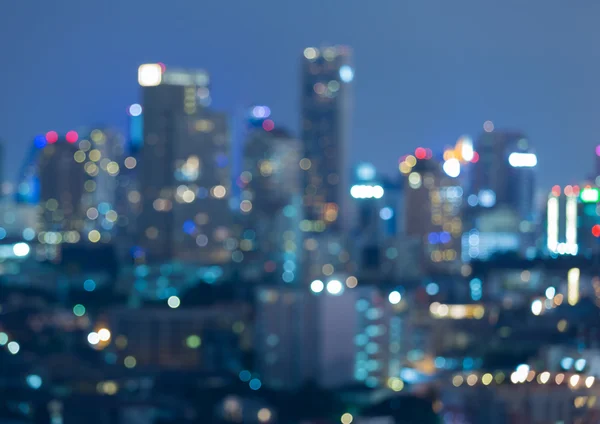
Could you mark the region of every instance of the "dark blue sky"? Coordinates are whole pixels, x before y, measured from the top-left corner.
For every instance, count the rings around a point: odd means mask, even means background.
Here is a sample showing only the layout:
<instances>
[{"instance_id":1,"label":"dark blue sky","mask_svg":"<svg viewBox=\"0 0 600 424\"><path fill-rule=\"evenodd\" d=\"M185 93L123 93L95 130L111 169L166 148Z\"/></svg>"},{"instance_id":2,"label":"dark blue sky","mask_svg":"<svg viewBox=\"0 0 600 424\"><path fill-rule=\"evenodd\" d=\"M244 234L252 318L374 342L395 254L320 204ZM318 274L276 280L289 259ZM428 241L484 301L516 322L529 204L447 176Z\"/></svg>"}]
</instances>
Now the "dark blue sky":
<instances>
[{"instance_id":1,"label":"dark blue sky","mask_svg":"<svg viewBox=\"0 0 600 424\"><path fill-rule=\"evenodd\" d=\"M600 58L598 51L600 4L597 0L506 0L498 1L476 0L136 0L4 1L0 13L0 136L5 142L7 175L12 180L35 134L53 129L62 131L97 122L126 127L126 106L138 100L137 68L140 63L160 61L175 67L206 68L212 75L213 106L232 113L253 102L270 105L276 123L298 130L298 69L303 47L327 43L348 44L355 50L355 102L351 155L354 160L370 160L387 173L397 172L397 157L421 145L436 149L452 143L462 134L478 135L485 120L491 119L497 128L522 129L538 151L541 186L575 182L592 170L594 146L600 142L598 134Z\"/></svg>"}]
</instances>

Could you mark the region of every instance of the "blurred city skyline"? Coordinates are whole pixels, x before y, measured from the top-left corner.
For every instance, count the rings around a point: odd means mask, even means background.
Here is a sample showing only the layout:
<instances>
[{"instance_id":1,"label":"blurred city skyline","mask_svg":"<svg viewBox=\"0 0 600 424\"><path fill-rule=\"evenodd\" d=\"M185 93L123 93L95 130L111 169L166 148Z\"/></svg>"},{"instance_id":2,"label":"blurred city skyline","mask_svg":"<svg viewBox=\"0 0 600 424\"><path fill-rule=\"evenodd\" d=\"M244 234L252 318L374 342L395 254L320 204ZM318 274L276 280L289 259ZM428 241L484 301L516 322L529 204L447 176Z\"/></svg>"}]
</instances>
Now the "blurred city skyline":
<instances>
[{"instance_id":1,"label":"blurred city skyline","mask_svg":"<svg viewBox=\"0 0 600 424\"><path fill-rule=\"evenodd\" d=\"M212 78L213 107L238 119L251 104L266 104L272 109L274 122L298 134L299 74L302 51L307 45L344 44L353 48L356 73L350 155L351 163L366 159L386 174L397 175L398 158L421 145L438 150L453 144L463 133L478 138L485 120L493 121L497 129L520 129L528 136L539 158L539 187L578 182L593 165L591 156L597 142L593 128L598 91L594 78L600 71L600 58L591 55L599 31L593 19L600 6L589 1L572 7L558 1L504 2L500 5L482 4L476 1L409 3L382 1L371 7L357 1L284 3L274 0L235 3L235 8L225 2L179 2L166 6L154 1L118 3L86 4L68 0L53 4L39 3L35 15L22 4L9 4L0 18L0 50L4 52L0 104L0 136L5 146L5 178L12 182L35 135L54 129L60 132L97 123L127 129L127 106L139 100L136 72L140 63L160 61L177 67L208 70Z\"/></svg>"}]
</instances>

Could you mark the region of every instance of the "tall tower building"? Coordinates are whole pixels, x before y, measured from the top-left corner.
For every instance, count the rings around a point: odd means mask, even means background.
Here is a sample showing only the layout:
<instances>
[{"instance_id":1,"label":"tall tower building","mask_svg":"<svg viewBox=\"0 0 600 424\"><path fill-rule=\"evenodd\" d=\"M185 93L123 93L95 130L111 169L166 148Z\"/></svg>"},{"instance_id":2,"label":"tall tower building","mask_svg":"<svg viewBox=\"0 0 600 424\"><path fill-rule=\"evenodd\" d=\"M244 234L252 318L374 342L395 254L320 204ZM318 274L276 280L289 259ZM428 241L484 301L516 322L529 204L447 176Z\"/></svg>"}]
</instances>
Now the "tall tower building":
<instances>
[{"instance_id":1,"label":"tall tower building","mask_svg":"<svg viewBox=\"0 0 600 424\"><path fill-rule=\"evenodd\" d=\"M484 126L484 131L476 145L476 150L479 155L479 161L473 165L469 192L467 214L470 231L469 257L484 259L495 252L508 251L519 251L523 254L533 251L535 243L535 168L537 164L537 158L525 136L520 132L496 131L489 120Z\"/></svg>"},{"instance_id":2,"label":"tall tower building","mask_svg":"<svg viewBox=\"0 0 600 424\"><path fill-rule=\"evenodd\" d=\"M230 248L235 241L231 235L231 213L228 203L230 189L228 128L226 116L207 108L210 103L209 76L205 71L186 71L166 68L163 64L147 64L139 66L138 79L142 87L143 131L143 147L140 159L140 190L142 206L138 224L138 242L147 261L163 261L174 260L209 265L217 265L229 262L231 258Z\"/></svg>"},{"instance_id":3,"label":"tall tower building","mask_svg":"<svg viewBox=\"0 0 600 424\"><path fill-rule=\"evenodd\" d=\"M74 243L82 239L94 243L98 242L107 243L111 242L119 217L115 207L115 194L117 186L117 177L123 164L123 138L121 134L109 129L94 129L90 131L69 131L62 137L53 130L44 135L37 136L34 142L36 153L34 157L37 165L34 175L20 184L19 190L30 191L29 185L39 184L40 225L38 238L42 243L57 244L63 242Z\"/></svg>"},{"instance_id":4,"label":"tall tower building","mask_svg":"<svg viewBox=\"0 0 600 424\"><path fill-rule=\"evenodd\" d=\"M351 93L351 85L354 75L351 59L351 50L343 45L319 49L311 47L305 49L302 64L301 107L301 128L306 170L304 195L305 217L314 228L326 227L336 231L347 228L349 199L348 175L348 157L350 114L352 104Z\"/></svg>"},{"instance_id":5,"label":"tall tower building","mask_svg":"<svg viewBox=\"0 0 600 424\"><path fill-rule=\"evenodd\" d=\"M303 247L302 233L299 228L302 217L302 170L299 165L302 153L301 143L283 130L274 128L272 121L267 119L264 107L255 107L253 111L253 121L262 120L262 126L251 131L244 147L243 162L243 171L238 180L241 190L240 209L243 231L239 246L243 255L243 271L245 279L291 283L299 280L301 254Z\"/></svg>"},{"instance_id":6,"label":"tall tower building","mask_svg":"<svg viewBox=\"0 0 600 424\"><path fill-rule=\"evenodd\" d=\"M431 150L420 147L415 150L414 155L408 155L403 157L400 162L400 170L406 177L404 181L404 190L403 233L407 239L411 239L419 243L422 248L421 254L419 259L421 271L428 272L458 272L460 268L460 254L463 225L462 218L463 190L457 178L460 174L460 163L458 159L451 158L443 164L432 156Z\"/></svg>"}]
</instances>

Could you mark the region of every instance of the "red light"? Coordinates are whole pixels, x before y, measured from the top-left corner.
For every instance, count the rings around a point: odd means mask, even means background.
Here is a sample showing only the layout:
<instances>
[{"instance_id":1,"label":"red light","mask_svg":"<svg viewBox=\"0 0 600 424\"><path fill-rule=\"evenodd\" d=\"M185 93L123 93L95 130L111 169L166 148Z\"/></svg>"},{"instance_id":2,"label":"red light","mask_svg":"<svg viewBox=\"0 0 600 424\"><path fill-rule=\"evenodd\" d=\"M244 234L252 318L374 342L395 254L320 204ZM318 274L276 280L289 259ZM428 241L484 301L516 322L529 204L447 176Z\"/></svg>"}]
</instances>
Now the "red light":
<instances>
[{"instance_id":1,"label":"red light","mask_svg":"<svg viewBox=\"0 0 600 424\"><path fill-rule=\"evenodd\" d=\"M78 133L75 131L68 131L65 137L68 143L75 143L78 139Z\"/></svg>"},{"instance_id":2,"label":"red light","mask_svg":"<svg viewBox=\"0 0 600 424\"><path fill-rule=\"evenodd\" d=\"M271 131L274 129L275 125L273 121L268 119L263 122L262 126L265 131Z\"/></svg>"},{"instance_id":3,"label":"red light","mask_svg":"<svg viewBox=\"0 0 600 424\"><path fill-rule=\"evenodd\" d=\"M560 196L561 192L561 187L558 185L556 185L552 187L552 194L555 196Z\"/></svg>"},{"instance_id":4,"label":"red light","mask_svg":"<svg viewBox=\"0 0 600 424\"><path fill-rule=\"evenodd\" d=\"M426 150L426 159L431 159L432 157L432 150L428 148Z\"/></svg>"},{"instance_id":5,"label":"red light","mask_svg":"<svg viewBox=\"0 0 600 424\"><path fill-rule=\"evenodd\" d=\"M51 144L56 142L58 139L58 135L56 131L50 131L46 133L46 138L47 142Z\"/></svg>"},{"instance_id":6,"label":"red light","mask_svg":"<svg viewBox=\"0 0 600 424\"><path fill-rule=\"evenodd\" d=\"M600 237L600 225L597 224L592 227L592 233L594 237Z\"/></svg>"},{"instance_id":7,"label":"red light","mask_svg":"<svg viewBox=\"0 0 600 424\"><path fill-rule=\"evenodd\" d=\"M427 155L427 153L425 149L421 147L418 147L415 151L415 157L418 159L425 159Z\"/></svg>"},{"instance_id":8,"label":"red light","mask_svg":"<svg viewBox=\"0 0 600 424\"><path fill-rule=\"evenodd\" d=\"M564 190L564 194L568 196L574 195L573 194L573 187L571 185L567 185Z\"/></svg>"},{"instance_id":9,"label":"red light","mask_svg":"<svg viewBox=\"0 0 600 424\"><path fill-rule=\"evenodd\" d=\"M161 68L162 73L165 73L166 69L166 65L164 63L160 62L158 64Z\"/></svg>"},{"instance_id":10,"label":"red light","mask_svg":"<svg viewBox=\"0 0 600 424\"><path fill-rule=\"evenodd\" d=\"M471 161L471 163L476 163L478 162L480 157L478 153L477 152L473 152L473 157Z\"/></svg>"},{"instance_id":11,"label":"red light","mask_svg":"<svg viewBox=\"0 0 600 424\"><path fill-rule=\"evenodd\" d=\"M579 196L580 191L580 187L578 185L574 185L576 186L573 186L573 195L577 196L578 194Z\"/></svg>"}]
</instances>

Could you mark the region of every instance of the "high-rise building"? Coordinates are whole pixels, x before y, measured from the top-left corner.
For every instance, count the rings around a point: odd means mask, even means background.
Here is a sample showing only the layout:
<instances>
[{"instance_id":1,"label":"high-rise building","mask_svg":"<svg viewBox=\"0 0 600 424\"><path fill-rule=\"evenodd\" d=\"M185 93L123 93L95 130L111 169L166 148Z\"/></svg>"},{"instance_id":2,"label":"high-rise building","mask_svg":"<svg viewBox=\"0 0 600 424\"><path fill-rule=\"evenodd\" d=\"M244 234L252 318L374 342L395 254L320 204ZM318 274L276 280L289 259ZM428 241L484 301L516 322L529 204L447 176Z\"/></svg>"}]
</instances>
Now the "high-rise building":
<instances>
[{"instance_id":1,"label":"high-rise building","mask_svg":"<svg viewBox=\"0 0 600 424\"><path fill-rule=\"evenodd\" d=\"M252 130L244 146L242 172L237 182L242 191L239 205L243 232L240 239L240 249L243 256L242 273L246 279L254 280L292 283L298 281L301 269L300 265L303 243L300 225L302 218L302 179L304 171L300 167L302 148L301 143L283 130L274 128L272 121L267 119L267 108L258 106L252 109L252 121L262 121L262 125Z\"/></svg>"},{"instance_id":2,"label":"high-rise building","mask_svg":"<svg viewBox=\"0 0 600 424\"><path fill-rule=\"evenodd\" d=\"M432 157L431 149L418 147L413 154L401 157L399 169L406 177L404 183L402 236L407 239L411 239L420 244L421 252L418 262L413 266L420 267L420 272L458 272L460 268L460 255L463 224L462 220L463 190L457 178L460 174L460 162L458 158L449 158L444 163Z\"/></svg>"},{"instance_id":3,"label":"high-rise building","mask_svg":"<svg viewBox=\"0 0 600 424\"><path fill-rule=\"evenodd\" d=\"M484 125L484 130L475 147L480 159L473 166L467 201L469 206L466 210L469 234L465 233L465 237L470 237L470 253L465 258L475 258L484 259L495 252L515 251L528 255L534 250L535 240L535 168L537 164L537 158L527 138L521 133L495 130L492 123L488 121Z\"/></svg>"},{"instance_id":4,"label":"high-rise building","mask_svg":"<svg viewBox=\"0 0 600 424\"><path fill-rule=\"evenodd\" d=\"M305 219L317 230L324 227L338 231L345 227L349 219L348 164L348 157L350 114L352 104L351 93L351 83L354 77L354 70L352 66L350 48L343 46L334 46L320 49L310 47L305 49L302 64L301 105L301 137L304 144L304 156L302 167L306 170L304 195Z\"/></svg>"},{"instance_id":5,"label":"high-rise building","mask_svg":"<svg viewBox=\"0 0 600 424\"><path fill-rule=\"evenodd\" d=\"M401 322L394 309L400 300L400 295L396 293L388 300L373 286L349 288L341 280L331 279L324 282L317 279L311 285L311 291L300 287L260 288L257 293L258 303L255 334L256 368L265 384L274 388L294 388L310 380L324 387L336 387L356 383L375 388L399 378L401 364L399 356L401 337Z\"/></svg>"},{"instance_id":6,"label":"high-rise building","mask_svg":"<svg viewBox=\"0 0 600 424\"><path fill-rule=\"evenodd\" d=\"M41 213L38 240L46 244L75 243L81 239L96 242L108 243L112 240L119 217L114 205L118 174L122 165L123 139L121 133L108 129L94 129L90 131L69 131L62 137L54 131L36 137L34 144L37 150L35 157L36 166L33 174L26 180L20 184L19 193L26 193L38 191L38 199Z\"/></svg>"},{"instance_id":7,"label":"high-rise building","mask_svg":"<svg viewBox=\"0 0 600 424\"><path fill-rule=\"evenodd\" d=\"M355 168L353 174L353 184L350 191L356 207L356 219L352 229L353 241L353 257L359 271L357 275L361 278L380 280L393 278L396 271L398 250L396 244L399 225L402 220L400 210L401 204L402 184L396 181L392 181L377 174L375 167L368 163L360 163Z\"/></svg>"},{"instance_id":8,"label":"high-rise building","mask_svg":"<svg viewBox=\"0 0 600 424\"><path fill-rule=\"evenodd\" d=\"M232 214L228 204L230 189L228 125L226 116L207 108L210 103L209 76L205 71L186 71L166 68L163 64L144 64L139 67L138 80L142 87L143 131L143 147L140 159L140 190L142 209L138 221L138 242L145 261L158 262L173 260L218 265L228 263L231 259L235 241L231 233Z\"/></svg>"}]
</instances>

